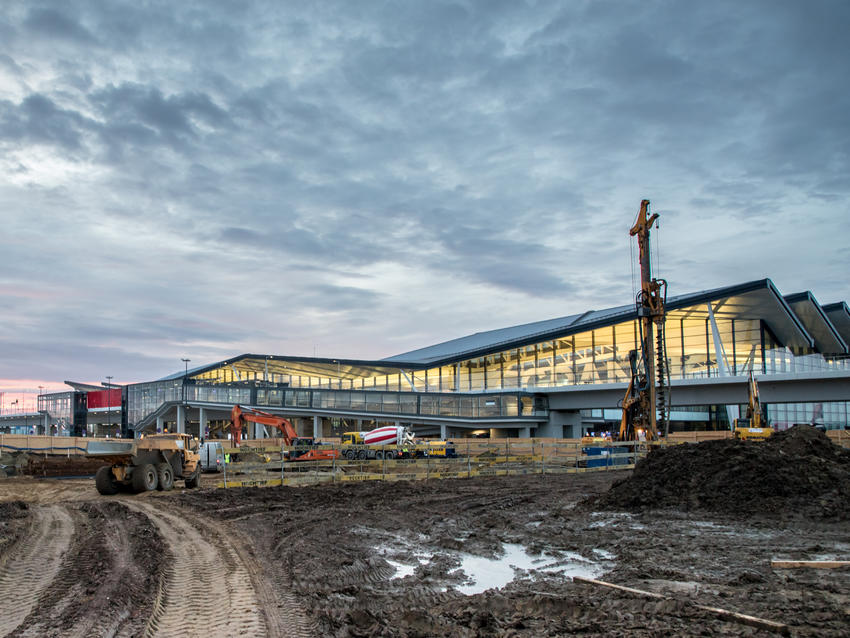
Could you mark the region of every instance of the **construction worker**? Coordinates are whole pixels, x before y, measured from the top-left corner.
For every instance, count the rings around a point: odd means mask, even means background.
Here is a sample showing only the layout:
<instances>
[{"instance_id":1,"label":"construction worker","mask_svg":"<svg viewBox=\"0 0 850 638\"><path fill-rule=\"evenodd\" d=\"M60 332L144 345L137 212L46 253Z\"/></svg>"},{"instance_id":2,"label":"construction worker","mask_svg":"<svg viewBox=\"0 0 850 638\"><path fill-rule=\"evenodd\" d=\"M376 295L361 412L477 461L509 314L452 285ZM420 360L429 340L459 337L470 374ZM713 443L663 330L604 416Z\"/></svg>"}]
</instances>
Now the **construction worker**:
<instances>
[{"instance_id":1,"label":"construction worker","mask_svg":"<svg viewBox=\"0 0 850 638\"><path fill-rule=\"evenodd\" d=\"M229 453L225 453L224 457L225 461L225 464L229 464L230 462L230 453L228 452Z\"/></svg>"}]
</instances>

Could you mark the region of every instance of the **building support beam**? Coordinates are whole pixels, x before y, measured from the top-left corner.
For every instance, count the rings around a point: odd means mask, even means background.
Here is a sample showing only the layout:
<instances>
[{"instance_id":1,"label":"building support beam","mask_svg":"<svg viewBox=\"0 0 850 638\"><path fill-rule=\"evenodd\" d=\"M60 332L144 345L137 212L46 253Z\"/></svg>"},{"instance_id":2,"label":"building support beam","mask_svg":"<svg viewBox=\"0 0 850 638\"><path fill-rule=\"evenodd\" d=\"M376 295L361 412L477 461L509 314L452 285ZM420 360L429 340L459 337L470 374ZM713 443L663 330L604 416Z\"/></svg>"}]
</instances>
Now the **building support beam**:
<instances>
[{"instance_id":1,"label":"building support beam","mask_svg":"<svg viewBox=\"0 0 850 638\"><path fill-rule=\"evenodd\" d=\"M583 435L581 413L579 410L550 410L548 422L537 426L536 436L542 438L579 438Z\"/></svg>"},{"instance_id":2,"label":"building support beam","mask_svg":"<svg viewBox=\"0 0 850 638\"><path fill-rule=\"evenodd\" d=\"M206 409L203 407L199 407L199 439L202 443L205 440L207 431L207 427L208 423L206 415Z\"/></svg>"},{"instance_id":3,"label":"building support beam","mask_svg":"<svg viewBox=\"0 0 850 638\"><path fill-rule=\"evenodd\" d=\"M709 301L706 305L709 317L718 372L718 376L723 377L729 377L730 373L728 361L722 342L711 303ZM739 406L730 404L725 406L730 430L733 430L735 421L739 416Z\"/></svg>"},{"instance_id":4,"label":"building support beam","mask_svg":"<svg viewBox=\"0 0 850 638\"><path fill-rule=\"evenodd\" d=\"M412 392L417 392L413 378L406 372L405 371L400 369L399 371L402 376L403 376L410 386Z\"/></svg>"},{"instance_id":5,"label":"building support beam","mask_svg":"<svg viewBox=\"0 0 850 638\"><path fill-rule=\"evenodd\" d=\"M186 409L183 405L177 405L177 415L176 420L175 429L177 433L185 433Z\"/></svg>"}]
</instances>

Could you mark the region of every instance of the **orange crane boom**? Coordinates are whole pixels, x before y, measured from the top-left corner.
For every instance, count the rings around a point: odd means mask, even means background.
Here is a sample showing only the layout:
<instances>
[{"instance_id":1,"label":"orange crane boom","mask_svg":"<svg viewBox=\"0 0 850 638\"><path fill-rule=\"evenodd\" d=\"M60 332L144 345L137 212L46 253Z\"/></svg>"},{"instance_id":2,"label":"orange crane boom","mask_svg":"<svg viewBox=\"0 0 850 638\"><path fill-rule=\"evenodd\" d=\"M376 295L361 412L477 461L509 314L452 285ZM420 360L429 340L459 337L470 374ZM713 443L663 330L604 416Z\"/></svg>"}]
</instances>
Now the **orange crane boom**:
<instances>
[{"instance_id":1,"label":"orange crane boom","mask_svg":"<svg viewBox=\"0 0 850 638\"><path fill-rule=\"evenodd\" d=\"M250 408L243 408L237 404L231 409L231 431L233 435L234 445L239 446L241 440L242 430L244 429L246 422L253 422L274 427L281 431L286 445L291 445L293 440L298 436L295 428L289 420L273 414Z\"/></svg>"}]
</instances>

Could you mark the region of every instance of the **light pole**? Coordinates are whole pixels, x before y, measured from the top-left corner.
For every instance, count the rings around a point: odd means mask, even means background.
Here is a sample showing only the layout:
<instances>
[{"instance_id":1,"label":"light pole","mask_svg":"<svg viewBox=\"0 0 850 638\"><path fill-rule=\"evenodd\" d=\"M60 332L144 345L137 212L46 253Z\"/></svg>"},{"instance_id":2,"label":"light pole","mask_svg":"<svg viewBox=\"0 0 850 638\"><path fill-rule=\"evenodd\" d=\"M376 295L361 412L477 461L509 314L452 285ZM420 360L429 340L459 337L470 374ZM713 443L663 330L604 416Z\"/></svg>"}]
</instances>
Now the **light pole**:
<instances>
[{"instance_id":1,"label":"light pole","mask_svg":"<svg viewBox=\"0 0 850 638\"><path fill-rule=\"evenodd\" d=\"M10 408L11 410L11 406L16 406L14 412L16 415L18 407L17 409L17 407L19 404L19 400L17 399L11 402L10 403ZM25 434L26 432L26 424L25 426ZM12 432L12 430L10 427L10 432Z\"/></svg>"},{"instance_id":2,"label":"light pole","mask_svg":"<svg viewBox=\"0 0 850 638\"><path fill-rule=\"evenodd\" d=\"M188 407L186 404L186 385L188 374L188 363L192 360L187 358L181 358L181 361L184 362L184 376L182 386L182 401L183 405L180 409L184 410L183 427L185 432L187 428L188 418Z\"/></svg>"},{"instance_id":3,"label":"light pole","mask_svg":"<svg viewBox=\"0 0 850 638\"><path fill-rule=\"evenodd\" d=\"M39 384L38 388L39 390L39 394L37 398L36 412L40 412L39 407L40 409L40 398L43 392L44 386ZM50 435L49 428L49 422L47 416L42 419L43 426L44 424L45 435Z\"/></svg>"},{"instance_id":4,"label":"light pole","mask_svg":"<svg viewBox=\"0 0 850 638\"><path fill-rule=\"evenodd\" d=\"M192 360L187 358L181 358L181 361L184 362L185 367L184 371L182 399L185 404L186 398L186 382L188 375L188 363Z\"/></svg>"}]
</instances>

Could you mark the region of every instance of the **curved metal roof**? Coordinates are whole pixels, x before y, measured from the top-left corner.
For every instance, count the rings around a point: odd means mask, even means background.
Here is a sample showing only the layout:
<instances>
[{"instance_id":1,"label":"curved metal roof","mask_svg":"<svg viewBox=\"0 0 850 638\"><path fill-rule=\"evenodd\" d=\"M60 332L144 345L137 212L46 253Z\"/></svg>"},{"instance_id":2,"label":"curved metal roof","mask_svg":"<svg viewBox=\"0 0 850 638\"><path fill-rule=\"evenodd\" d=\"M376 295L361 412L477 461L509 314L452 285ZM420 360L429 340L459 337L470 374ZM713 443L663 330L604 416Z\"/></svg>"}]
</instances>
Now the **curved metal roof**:
<instances>
[{"instance_id":1,"label":"curved metal roof","mask_svg":"<svg viewBox=\"0 0 850 638\"><path fill-rule=\"evenodd\" d=\"M386 358L382 362L410 366L441 365L461 359L477 357L554 338L558 338L637 319L636 305L632 304L582 314L479 333ZM794 314L770 279L763 279L742 284L670 297L666 304L668 311L691 308L693 315L708 316L704 304L712 303L714 313L719 318L764 319L775 335L786 345L806 349L814 346L814 342L802 323Z\"/></svg>"},{"instance_id":2,"label":"curved metal roof","mask_svg":"<svg viewBox=\"0 0 850 638\"><path fill-rule=\"evenodd\" d=\"M243 354L227 360L175 373L159 380L177 380L187 374L191 377L219 368L231 368L238 379L244 372L264 378L265 373L353 378L444 365L556 338L560 338L637 319L637 311L633 304L476 333L378 360L341 359L254 354ZM763 279L736 285L669 297L666 304L669 311L683 311L686 317L708 318L708 304L717 319L763 320L777 339L786 346L803 350L829 348L828 354L847 350L846 342L827 316L827 312L850 318L846 304L836 310L837 303L821 309L813 297L797 301L797 295L789 296L792 303L804 303L806 308L814 308L819 314L816 321L801 311L806 320L798 316L770 279ZM817 339L806 328L810 326L816 327Z\"/></svg>"}]
</instances>

